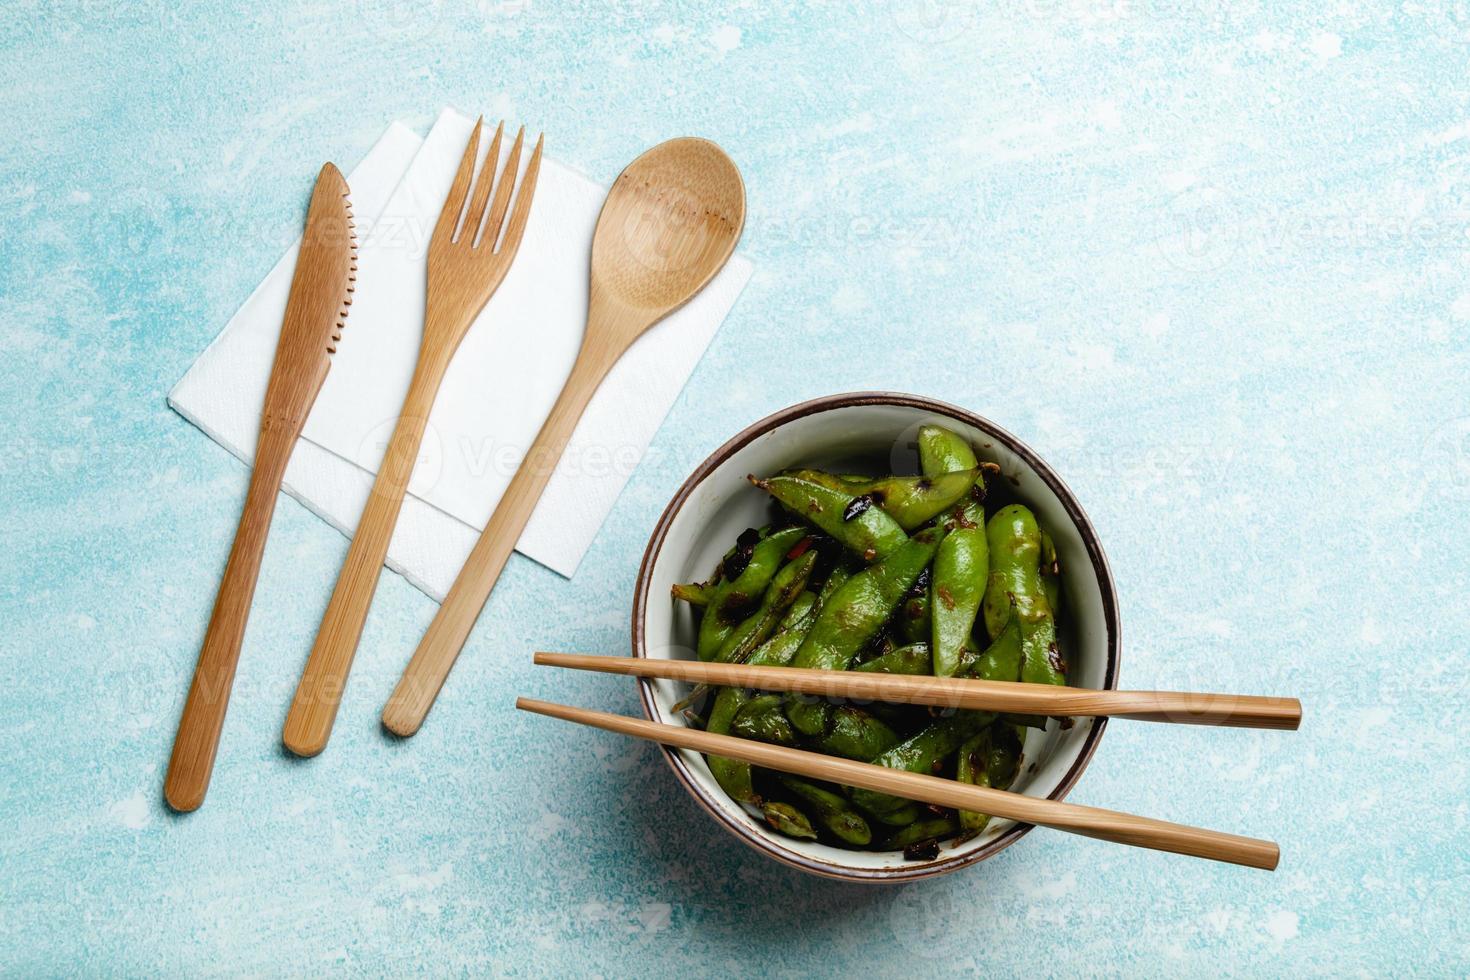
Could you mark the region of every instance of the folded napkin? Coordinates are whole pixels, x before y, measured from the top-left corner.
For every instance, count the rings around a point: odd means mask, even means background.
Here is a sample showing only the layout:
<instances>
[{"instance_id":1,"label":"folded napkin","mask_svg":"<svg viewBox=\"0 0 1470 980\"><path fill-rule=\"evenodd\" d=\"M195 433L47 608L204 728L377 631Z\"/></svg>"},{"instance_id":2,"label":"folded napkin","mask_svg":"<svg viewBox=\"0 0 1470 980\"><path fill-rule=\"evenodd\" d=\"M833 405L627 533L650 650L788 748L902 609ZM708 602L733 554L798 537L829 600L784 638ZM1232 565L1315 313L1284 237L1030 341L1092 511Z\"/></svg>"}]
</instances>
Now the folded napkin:
<instances>
[{"instance_id":1,"label":"folded napkin","mask_svg":"<svg viewBox=\"0 0 1470 980\"><path fill-rule=\"evenodd\" d=\"M511 271L464 340L447 374L430 417L422 452L388 554L388 565L435 599L442 599L546 416L572 365L585 326L589 246L606 189L548 158L542 167L526 232ZM426 252L430 235L473 125L471 120L445 109L424 140L395 123L348 177L359 234L358 285L341 345L285 476L286 490L345 534L354 529L406 392L422 334ZM658 427L752 272L749 262L736 255L701 294L641 337L617 364L593 398L516 549L563 575L571 576ZM259 415L295 260L295 248L286 254L169 395L171 406L244 461L253 458Z\"/></svg>"}]
</instances>

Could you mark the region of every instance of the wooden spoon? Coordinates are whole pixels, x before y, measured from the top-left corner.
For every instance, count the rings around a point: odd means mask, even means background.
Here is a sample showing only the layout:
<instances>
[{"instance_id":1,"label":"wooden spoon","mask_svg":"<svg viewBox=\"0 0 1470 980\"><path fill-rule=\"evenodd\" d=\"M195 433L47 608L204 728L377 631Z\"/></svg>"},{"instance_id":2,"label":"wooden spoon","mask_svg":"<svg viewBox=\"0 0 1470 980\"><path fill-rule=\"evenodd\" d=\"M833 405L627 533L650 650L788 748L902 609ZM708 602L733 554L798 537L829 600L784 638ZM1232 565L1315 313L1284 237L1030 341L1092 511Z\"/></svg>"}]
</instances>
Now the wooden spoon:
<instances>
[{"instance_id":1,"label":"wooden spoon","mask_svg":"<svg viewBox=\"0 0 1470 980\"><path fill-rule=\"evenodd\" d=\"M638 157L619 175L601 210L592 245L588 322L582 346L560 396L417 649L382 713L384 727L401 736L414 735L431 707L575 429L582 412L612 365L642 333L695 296L724 266L742 233L745 210L744 186L736 166L716 144L699 138L679 138L660 144Z\"/></svg>"}]
</instances>

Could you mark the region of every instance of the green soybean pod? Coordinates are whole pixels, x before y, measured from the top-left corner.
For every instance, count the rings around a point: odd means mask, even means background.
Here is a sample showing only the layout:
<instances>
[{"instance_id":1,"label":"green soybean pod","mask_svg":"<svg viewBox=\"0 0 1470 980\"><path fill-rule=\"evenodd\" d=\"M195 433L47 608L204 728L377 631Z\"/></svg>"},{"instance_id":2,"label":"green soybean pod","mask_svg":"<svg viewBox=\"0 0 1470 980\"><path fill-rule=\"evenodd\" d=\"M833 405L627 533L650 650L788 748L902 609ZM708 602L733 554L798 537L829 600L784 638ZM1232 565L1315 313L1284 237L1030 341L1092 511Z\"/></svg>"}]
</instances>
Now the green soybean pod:
<instances>
[{"instance_id":1,"label":"green soybean pod","mask_svg":"<svg viewBox=\"0 0 1470 980\"><path fill-rule=\"evenodd\" d=\"M927 642L919 642L896 648L852 669L859 672L880 673L908 675L929 675L932 671L932 660Z\"/></svg>"},{"instance_id":2,"label":"green soybean pod","mask_svg":"<svg viewBox=\"0 0 1470 980\"><path fill-rule=\"evenodd\" d=\"M888 850L905 850L915 845L933 841L941 841L954 836L961 832L958 820L952 816L941 816L913 822L895 833L882 842L881 849Z\"/></svg>"},{"instance_id":3,"label":"green soybean pod","mask_svg":"<svg viewBox=\"0 0 1470 980\"><path fill-rule=\"evenodd\" d=\"M816 822L846 844L861 847L868 845L872 839L871 830L867 822L843 796L802 779L790 776L782 776L779 780L782 786L803 802Z\"/></svg>"},{"instance_id":4,"label":"green soybean pod","mask_svg":"<svg viewBox=\"0 0 1470 980\"><path fill-rule=\"evenodd\" d=\"M843 565L839 564L832 569L817 595L818 605L823 603L852 576L853 571Z\"/></svg>"},{"instance_id":5,"label":"green soybean pod","mask_svg":"<svg viewBox=\"0 0 1470 980\"><path fill-rule=\"evenodd\" d=\"M875 764L895 769L932 775L945 757L956 751L963 743L994 720L995 715L987 712L963 711L949 717L937 720L921 731L871 760ZM851 799L864 810L876 814L895 810L912 801L871 790L851 788Z\"/></svg>"},{"instance_id":6,"label":"green soybean pod","mask_svg":"<svg viewBox=\"0 0 1470 980\"><path fill-rule=\"evenodd\" d=\"M753 784L752 769L749 763L717 755L707 755L706 762L716 781L731 798L742 803L755 804L760 801ZM734 718L746 699L742 690L733 688L724 688L716 695L704 730L717 734L730 734Z\"/></svg>"},{"instance_id":7,"label":"green soybean pod","mask_svg":"<svg viewBox=\"0 0 1470 980\"><path fill-rule=\"evenodd\" d=\"M932 629L931 608L930 573L928 569L921 573L914 587L903 601L895 616L898 636L906 644L910 644L929 641ZM940 542L939 550L943 550L944 542Z\"/></svg>"},{"instance_id":8,"label":"green soybean pod","mask_svg":"<svg viewBox=\"0 0 1470 980\"><path fill-rule=\"evenodd\" d=\"M841 705L831 709L829 721L822 732L811 738L811 744L828 754L866 762L900 744L901 738L891 727L866 710L850 705Z\"/></svg>"},{"instance_id":9,"label":"green soybean pod","mask_svg":"<svg viewBox=\"0 0 1470 980\"><path fill-rule=\"evenodd\" d=\"M889 556L851 577L823 604L811 629L793 660L793 666L811 669L844 670L890 618L898 604L931 559L942 535L938 529L928 528L909 539ZM811 736L820 734L826 725L830 707L825 701L792 695L788 697L788 716L799 732Z\"/></svg>"},{"instance_id":10,"label":"green soybean pod","mask_svg":"<svg viewBox=\"0 0 1470 980\"><path fill-rule=\"evenodd\" d=\"M818 556L815 551L809 551L783 565L772 579L756 612L742 622L726 639L711 659L719 663L743 663L754 649L764 643L775 630L787 610L804 590Z\"/></svg>"},{"instance_id":11,"label":"green soybean pod","mask_svg":"<svg viewBox=\"0 0 1470 980\"><path fill-rule=\"evenodd\" d=\"M983 606L987 629L997 637L1014 611L1020 626L1022 647L1021 679L1030 683L1065 684L1065 662L1057 642L1054 614L1047 599L1040 568L1041 534L1033 514L1022 505L1010 505L995 513L987 526L991 557L991 569Z\"/></svg>"},{"instance_id":12,"label":"green soybean pod","mask_svg":"<svg viewBox=\"0 0 1470 980\"><path fill-rule=\"evenodd\" d=\"M777 831L792 838L814 840L818 837L809 818L793 805L779 801L763 803L762 810L767 824Z\"/></svg>"},{"instance_id":13,"label":"green soybean pod","mask_svg":"<svg viewBox=\"0 0 1470 980\"><path fill-rule=\"evenodd\" d=\"M738 708L730 724L730 733L739 737L776 745L793 746L797 741L796 734L785 714L781 696L777 694L766 694L750 698Z\"/></svg>"},{"instance_id":14,"label":"green soybean pod","mask_svg":"<svg viewBox=\"0 0 1470 980\"><path fill-rule=\"evenodd\" d=\"M921 470L925 475L933 477L953 472L974 469L980 465L969 443L962 435L944 427L930 424L919 427L917 439Z\"/></svg>"},{"instance_id":15,"label":"green soybean pod","mask_svg":"<svg viewBox=\"0 0 1470 980\"><path fill-rule=\"evenodd\" d=\"M1018 618L1013 616L999 635L967 670L961 672L965 676L972 676L987 680L1014 682L1020 680L1022 653L1022 636ZM1047 726L1047 716L1011 714L1006 714L1004 718L1012 723L1044 730Z\"/></svg>"},{"instance_id":16,"label":"green soybean pod","mask_svg":"<svg viewBox=\"0 0 1470 980\"><path fill-rule=\"evenodd\" d=\"M915 476L887 476L864 479L831 474L818 470L802 469L784 475L823 486L831 490L868 497L897 522L901 528L910 532L953 507L969 494L980 473L977 466L967 470Z\"/></svg>"},{"instance_id":17,"label":"green soybean pod","mask_svg":"<svg viewBox=\"0 0 1470 980\"><path fill-rule=\"evenodd\" d=\"M757 666L785 666L795 654L811 622L811 613L817 598L808 591L799 596L772 637L750 655L749 662ZM728 795L739 802L754 803L758 798L753 784L752 769L750 763L710 754L706 760L713 776ZM745 689L725 687L719 690L714 699L705 730L729 735L738 711L751 696Z\"/></svg>"},{"instance_id":18,"label":"green soybean pod","mask_svg":"<svg viewBox=\"0 0 1470 980\"><path fill-rule=\"evenodd\" d=\"M1018 770L1022 747L1020 739L1012 725L1003 720L994 724L965 743L957 755L956 780L974 785L1004 790L1010 787ZM982 832L990 819L990 815L969 811L959 811L958 818L961 828L970 837Z\"/></svg>"},{"instance_id":19,"label":"green soybean pod","mask_svg":"<svg viewBox=\"0 0 1470 980\"><path fill-rule=\"evenodd\" d=\"M917 821L928 809L910 801L905 807L882 814L872 814L873 822L892 827L905 827Z\"/></svg>"},{"instance_id":20,"label":"green soybean pod","mask_svg":"<svg viewBox=\"0 0 1470 980\"><path fill-rule=\"evenodd\" d=\"M671 591L674 598L685 602L693 606L702 608L708 604L715 589L707 583L680 583L672 586Z\"/></svg>"},{"instance_id":21,"label":"green soybean pod","mask_svg":"<svg viewBox=\"0 0 1470 980\"><path fill-rule=\"evenodd\" d=\"M820 529L866 561L880 559L896 550L906 542L908 535L895 520L880 508L867 505L859 494L790 476L782 475L766 480L751 478L754 485L768 492L792 514Z\"/></svg>"},{"instance_id":22,"label":"green soybean pod","mask_svg":"<svg viewBox=\"0 0 1470 980\"><path fill-rule=\"evenodd\" d=\"M719 583L711 596L700 623L697 644L697 653L701 661L709 661L745 618L751 607L761 599L787 554L807 533L804 528L793 527L772 533L751 545L748 560L738 574Z\"/></svg>"},{"instance_id":23,"label":"green soybean pod","mask_svg":"<svg viewBox=\"0 0 1470 980\"><path fill-rule=\"evenodd\" d=\"M1062 614L1062 596L1060 564L1054 542L1050 535L1043 529L1041 533L1041 573L1044 592L1055 619L1060 619Z\"/></svg>"},{"instance_id":24,"label":"green soybean pod","mask_svg":"<svg viewBox=\"0 0 1470 980\"><path fill-rule=\"evenodd\" d=\"M955 780L959 782L982 787L990 787L987 764L990 747L990 728L973 736L962 745L957 754ZM990 819L988 814L961 810L957 815L960 828L968 838L977 835L984 830Z\"/></svg>"},{"instance_id":25,"label":"green soybean pod","mask_svg":"<svg viewBox=\"0 0 1470 980\"><path fill-rule=\"evenodd\" d=\"M957 470L977 473L968 498L955 506L944 520L949 531L936 553L932 572L930 612L933 671L936 676L955 676L961 669L966 647L986 589L989 573L989 549L981 501L984 495L984 485L973 450L962 436L941 426L921 426L918 439L922 472L934 478Z\"/></svg>"},{"instance_id":26,"label":"green soybean pod","mask_svg":"<svg viewBox=\"0 0 1470 980\"><path fill-rule=\"evenodd\" d=\"M964 648L970 637L986 588L989 571L989 550L984 526L974 520L979 508L959 507L954 513L950 530L936 552L932 573L930 611L933 669L935 676L954 676L961 669Z\"/></svg>"}]
</instances>

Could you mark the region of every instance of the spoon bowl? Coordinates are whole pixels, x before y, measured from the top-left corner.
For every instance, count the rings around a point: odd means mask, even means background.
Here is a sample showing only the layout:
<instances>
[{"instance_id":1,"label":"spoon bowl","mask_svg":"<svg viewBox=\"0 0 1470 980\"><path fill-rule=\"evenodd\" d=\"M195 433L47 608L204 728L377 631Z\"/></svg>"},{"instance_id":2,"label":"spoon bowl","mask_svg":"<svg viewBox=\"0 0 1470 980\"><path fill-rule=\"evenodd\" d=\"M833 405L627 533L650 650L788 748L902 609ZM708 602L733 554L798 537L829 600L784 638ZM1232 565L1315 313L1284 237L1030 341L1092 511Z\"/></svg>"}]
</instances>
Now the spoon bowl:
<instances>
[{"instance_id":1,"label":"spoon bowl","mask_svg":"<svg viewBox=\"0 0 1470 980\"><path fill-rule=\"evenodd\" d=\"M664 142L640 155L617 177L600 213L592 245L589 323L585 343L592 343L598 333L632 325L635 336L688 301L725 265L741 235L745 214L745 189L738 169L720 147L705 139L687 137ZM615 311L622 313L611 324L602 317Z\"/></svg>"}]
</instances>

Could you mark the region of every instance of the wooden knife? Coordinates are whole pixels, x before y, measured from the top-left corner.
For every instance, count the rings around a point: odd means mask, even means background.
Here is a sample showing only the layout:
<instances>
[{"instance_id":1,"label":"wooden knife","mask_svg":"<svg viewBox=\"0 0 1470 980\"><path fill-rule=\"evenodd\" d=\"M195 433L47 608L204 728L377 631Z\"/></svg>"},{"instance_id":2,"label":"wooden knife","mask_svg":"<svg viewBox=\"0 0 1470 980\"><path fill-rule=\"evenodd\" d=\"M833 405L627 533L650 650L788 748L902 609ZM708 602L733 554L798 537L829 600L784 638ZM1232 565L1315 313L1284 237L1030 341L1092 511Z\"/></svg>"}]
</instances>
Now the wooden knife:
<instances>
[{"instance_id":1,"label":"wooden knife","mask_svg":"<svg viewBox=\"0 0 1470 980\"><path fill-rule=\"evenodd\" d=\"M319 173L311 200L264 403L255 460L244 506L180 722L164 786L165 800L176 811L193 811L202 804L209 784L273 510L294 445L327 374L350 306L356 275L356 242L346 180L335 166L328 162Z\"/></svg>"}]
</instances>

